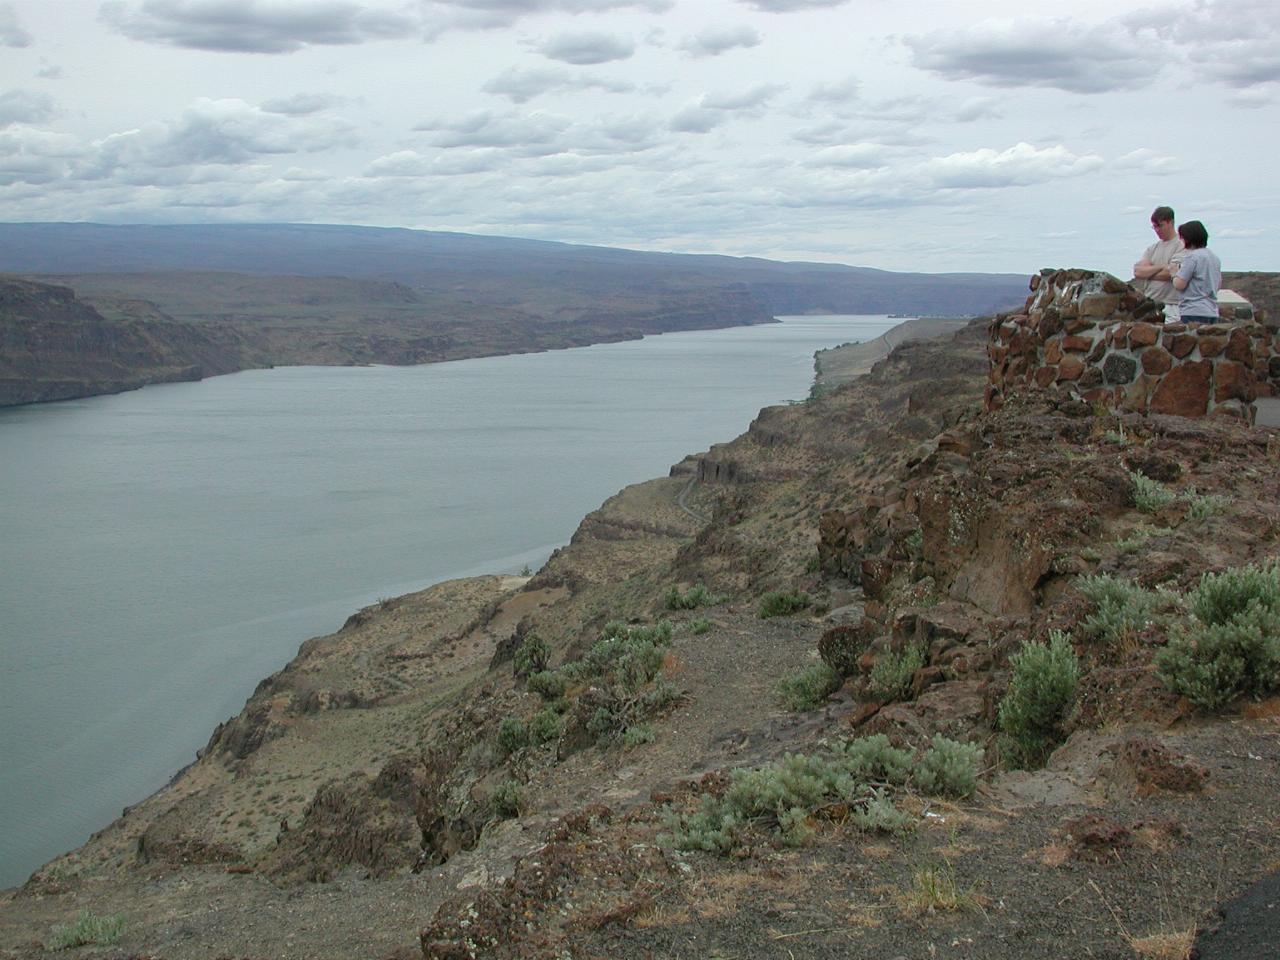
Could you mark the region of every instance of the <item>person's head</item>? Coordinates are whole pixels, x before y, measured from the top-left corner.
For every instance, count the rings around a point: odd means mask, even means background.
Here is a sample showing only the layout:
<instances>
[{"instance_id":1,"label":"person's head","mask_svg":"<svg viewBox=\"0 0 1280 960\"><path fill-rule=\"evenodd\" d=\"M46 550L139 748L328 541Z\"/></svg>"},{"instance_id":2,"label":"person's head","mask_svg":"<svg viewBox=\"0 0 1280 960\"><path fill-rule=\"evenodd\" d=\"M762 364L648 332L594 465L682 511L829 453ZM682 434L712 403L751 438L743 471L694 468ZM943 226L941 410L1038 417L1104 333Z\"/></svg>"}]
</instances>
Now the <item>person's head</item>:
<instances>
[{"instance_id":1,"label":"person's head","mask_svg":"<svg viewBox=\"0 0 1280 960\"><path fill-rule=\"evenodd\" d=\"M1173 239L1175 232L1174 226L1175 214L1173 209L1168 206L1159 206L1151 213L1151 224L1162 242Z\"/></svg>"},{"instance_id":2,"label":"person's head","mask_svg":"<svg viewBox=\"0 0 1280 960\"><path fill-rule=\"evenodd\" d=\"M1209 239L1208 232L1202 223L1196 219L1182 224L1176 229L1186 248L1193 249L1206 247Z\"/></svg>"}]
</instances>

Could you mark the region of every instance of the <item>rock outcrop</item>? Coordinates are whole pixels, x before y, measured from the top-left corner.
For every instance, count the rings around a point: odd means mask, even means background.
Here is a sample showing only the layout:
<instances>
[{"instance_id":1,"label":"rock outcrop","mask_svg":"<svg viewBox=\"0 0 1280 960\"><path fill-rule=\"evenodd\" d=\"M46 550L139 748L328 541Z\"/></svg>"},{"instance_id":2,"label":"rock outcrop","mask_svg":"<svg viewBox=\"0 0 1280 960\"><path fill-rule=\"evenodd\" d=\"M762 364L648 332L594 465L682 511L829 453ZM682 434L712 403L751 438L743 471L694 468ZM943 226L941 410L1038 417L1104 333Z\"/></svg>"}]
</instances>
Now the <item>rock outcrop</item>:
<instances>
[{"instance_id":1,"label":"rock outcrop","mask_svg":"<svg viewBox=\"0 0 1280 960\"><path fill-rule=\"evenodd\" d=\"M151 310L152 319L112 321L78 298L70 288L13 278L0 278L0 406L66 399L131 390L149 383L197 380L207 376L244 369L247 341L238 333L179 322Z\"/></svg>"}]
</instances>

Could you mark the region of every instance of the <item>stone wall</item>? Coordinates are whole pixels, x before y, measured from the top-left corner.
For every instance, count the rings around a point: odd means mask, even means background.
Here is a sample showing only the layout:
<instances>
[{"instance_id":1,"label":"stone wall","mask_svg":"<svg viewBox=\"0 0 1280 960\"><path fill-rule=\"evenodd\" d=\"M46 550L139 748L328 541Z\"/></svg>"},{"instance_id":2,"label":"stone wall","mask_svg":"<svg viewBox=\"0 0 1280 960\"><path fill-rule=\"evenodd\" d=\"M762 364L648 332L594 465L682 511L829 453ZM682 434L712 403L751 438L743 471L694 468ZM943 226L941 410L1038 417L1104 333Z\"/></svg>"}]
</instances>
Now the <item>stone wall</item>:
<instances>
[{"instance_id":1,"label":"stone wall","mask_svg":"<svg viewBox=\"0 0 1280 960\"><path fill-rule=\"evenodd\" d=\"M1190 326L1179 323L1164 323L1160 305L1110 274L1079 269L1046 271L1030 279L1031 294L1021 312L999 315L991 322L988 351L991 366L986 394L987 409L997 409L1010 394L1037 387L1074 395L1089 403L1134 412L1202 416L1231 416L1253 421L1255 398L1280 394L1280 337L1252 307L1238 297L1222 297L1220 324Z\"/></svg>"}]
</instances>

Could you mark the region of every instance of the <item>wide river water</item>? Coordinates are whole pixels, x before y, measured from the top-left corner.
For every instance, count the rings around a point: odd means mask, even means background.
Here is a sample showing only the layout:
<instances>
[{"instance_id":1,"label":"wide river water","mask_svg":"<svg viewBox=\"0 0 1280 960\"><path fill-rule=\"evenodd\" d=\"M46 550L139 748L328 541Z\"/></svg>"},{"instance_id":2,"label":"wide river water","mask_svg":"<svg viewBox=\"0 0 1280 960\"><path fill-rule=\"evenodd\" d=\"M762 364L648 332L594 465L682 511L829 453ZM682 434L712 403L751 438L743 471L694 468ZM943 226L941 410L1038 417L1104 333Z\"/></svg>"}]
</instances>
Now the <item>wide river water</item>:
<instances>
[{"instance_id":1,"label":"wide river water","mask_svg":"<svg viewBox=\"0 0 1280 960\"><path fill-rule=\"evenodd\" d=\"M625 485L658 476L683 457L740 434L761 407L807 396L817 348L878 337L898 322L882 316L785 318L780 324L680 333L585 348L410 367L296 367L256 371L110 396L0 410L0 887L18 884L39 864L78 844L189 763L218 723L237 712L258 681L283 666L306 638L336 630L360 606L453 577L536 568L572 535L580 518Z\"/></svg>"}]
</instances>

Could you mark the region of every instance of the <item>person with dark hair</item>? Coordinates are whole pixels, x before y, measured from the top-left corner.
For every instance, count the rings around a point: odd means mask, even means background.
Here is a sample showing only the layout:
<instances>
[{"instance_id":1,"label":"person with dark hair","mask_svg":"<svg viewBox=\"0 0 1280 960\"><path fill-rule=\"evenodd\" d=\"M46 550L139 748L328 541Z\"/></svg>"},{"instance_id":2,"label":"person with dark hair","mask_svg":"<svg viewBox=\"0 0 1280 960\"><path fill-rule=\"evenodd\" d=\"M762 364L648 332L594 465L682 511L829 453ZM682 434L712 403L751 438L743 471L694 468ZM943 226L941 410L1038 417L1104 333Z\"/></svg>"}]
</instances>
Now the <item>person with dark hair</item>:
<instances>
[{"instance_id":1,"label":"person with dark hair","mask_svg":"<svg viewBox=\"0 0 1280 960\"><path fill-rule=\"evenodd\" d=\"M1168 206L1159 206L1151 213L1151 225L1158 237L1157 242L1146 248L1141 259L1134 266L1134 286L1148 297L1165 305L1165 318L1170 321L1178 319L1179 296L1172 283L1173 274L1177 271L1177 259L1182 256L1183 245L1175 230L1173 209Z\"/></svg>"},{"instance_id":2,"label":"person with dark hair","mask_svg":"<svg viewBox=\"0 0 1280 960\"><path fill-rule=\"evenodd\" d=\"M1172 281L1174 288L1180 292L1179 308L1181 320L1187 323L1215 323L1219 321L1217 293L1221 285L1221 265L1218 257L1208 247L1208 233L1201 221L1193 220L1178 226L1178 233L1186 249Z\"/></svg>"}]
</instances>

